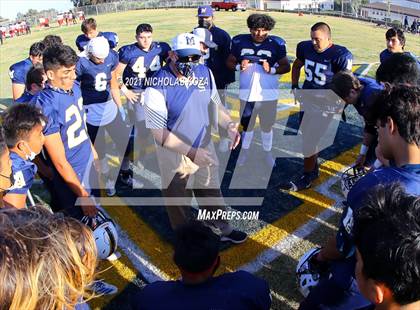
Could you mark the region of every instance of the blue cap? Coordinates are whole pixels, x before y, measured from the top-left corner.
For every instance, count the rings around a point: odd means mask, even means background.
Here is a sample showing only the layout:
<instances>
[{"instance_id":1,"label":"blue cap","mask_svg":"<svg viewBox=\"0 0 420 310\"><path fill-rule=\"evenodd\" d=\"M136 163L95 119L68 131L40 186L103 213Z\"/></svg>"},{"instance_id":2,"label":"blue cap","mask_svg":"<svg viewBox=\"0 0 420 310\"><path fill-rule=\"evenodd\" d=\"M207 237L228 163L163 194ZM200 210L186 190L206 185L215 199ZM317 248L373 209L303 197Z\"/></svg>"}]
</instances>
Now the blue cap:
<instances>
[{"instance_id":1,"label":"blue cap","mask_svg":"<svg viewBox=\"0 0 420 310\"><path fill-rule=\"evenodd\" d=\"M198 17L209 17L213 16L213 8L209 5L198 6Z\"/></svg>"}]
</instances>

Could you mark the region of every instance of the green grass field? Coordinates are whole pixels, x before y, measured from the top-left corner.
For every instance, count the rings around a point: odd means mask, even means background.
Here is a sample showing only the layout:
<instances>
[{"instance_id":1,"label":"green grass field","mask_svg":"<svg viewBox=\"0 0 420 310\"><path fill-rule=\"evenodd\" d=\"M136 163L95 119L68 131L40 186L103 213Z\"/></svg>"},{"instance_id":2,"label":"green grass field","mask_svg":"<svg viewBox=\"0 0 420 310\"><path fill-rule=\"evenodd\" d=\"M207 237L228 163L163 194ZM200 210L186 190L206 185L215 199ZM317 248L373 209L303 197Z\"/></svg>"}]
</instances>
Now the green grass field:
<instances>
[{"instance_id":1,"label":"green grass field","mask_svg":"<svg viewBox=\"0 0 420 310\"><path fill-rule=\"evenodd\" d=\"M346 46L353 54L355 58L355 63L370 63L377 62L379 53L385 47L384 28L378 28L374 24L357 22L353 20L313 15L297 16L297 14L271 12L270 15L274 17L277 23L272 33L286 39L289 55L294 55L296 45L299 41L308 39L310 26L319 21L326 21L332 28L334 42ZM196 24L196 10L190 9L172 9L168 10L143 10L103 15L97 16L98 28L104 31L115 31L119 36L119 47L133 41L135 28L139 23L146 22L151 24L154 28L154 39L169 42L177 33L190 31ZM34 28L31 35L18 37L7 40L5 44L0 47L0 103L4 104L10 102L11 94L11 85L8 73L8 69L10 65L27 57L29 48L32 43L43 38L46 34L55 34L61 36L65 43L75 48L75 37L80 34L80 24L72 26L59 28L55 26L49 29L38 30ZM220 12L216 13L216 25L228 31L232 36L241 33L247 33L246 19L250 12ZM420 40L411 34L407 34L407 50L420 54Z\"/></svg>"},{"instance_id":2,"label":"green grass field","mask_svg":"<svg viewBox=\"0 0 420 310\"><path fill-rule=\"evenodd\" d=\"M318 215L333 204L333 200L325 198L315 190L311 189L292 198L301 200L302 205L281 218L271 221L267 220L266 227L255 233L246 244L226 249L223 251L221 271L231 270L247 257L253 257L275 244L287 236L293 238L293 232L307 222L315 219L319 225L304 238L296 237L299 241L286 240L283 246L276 259L262 266L257 275L266 279L269 283L273 300L273 309L289 310L296 309L302 297L297 290L294 272L297 260L309 248L320 244L335 231L340 214L339 209L331 209L330 217L319 220ZM308 39L310 26L319 21L325 21L332 27L334 43L346 46L353 54L356 64L365 63L374 63L379 61L379 52L385 48L384 28L378 28L373 24L358 22L353 20L312 15L307 15L300 17L296 14L273 12L269 14L278 22L272 33L283 37L287 43L289 55L294 56L297 43ZM141 10L97 16L98 28L103 31L115 31L119 36L119 46L133 42L135 29L139 23L151 23L155 30L154 39L169 42L178 33L191 31L196 24L196 9L177 9L161 10ZM129 217L136 214L129 208L114 208L110 213L127 233L130 238L155 262L157 266L168 274L173 275L174 266L170 264L170 246L164 236L156 234L149 226L155 227L141 217ZM80 24L73 26L38 30L33 28L32 34L8 40L0 48L0 104L7 105L11 102L11 85L7 70L10 65L25 58L31 44L49 34L60 35L65 43L75 48L74 40L80 33ZM113 268L102 274L108 281L119 286L121 294L112 299L100 298L90 304L95 308L125 309L127 293L135 287L138 279L142 279L125 254L118 262L112 264ZM322 176L316 185L325 183L342 168L353 161L358 148L347 145L343 155L331 155L321 168ZM249 12L217 12L215 24L233 35L248 32L246 20ZM270 205L271 211L265 204L260 212L272 212L274 218L284 202L279 199L286 198L275 191L267 192L265 197ZM420 55L420 39L407 33L407 50ZM291 161L290 167L284 164L281 168L284 177L297 166ZM330 186L336 193L336 183ZM369 75L374 75L374 67L370 70ZM109 264L105 263L100 266L106 268ZM360 143L357 136L353 142ZM278 239L273 240L274 233Z\"/></svg>"}]
</instances>

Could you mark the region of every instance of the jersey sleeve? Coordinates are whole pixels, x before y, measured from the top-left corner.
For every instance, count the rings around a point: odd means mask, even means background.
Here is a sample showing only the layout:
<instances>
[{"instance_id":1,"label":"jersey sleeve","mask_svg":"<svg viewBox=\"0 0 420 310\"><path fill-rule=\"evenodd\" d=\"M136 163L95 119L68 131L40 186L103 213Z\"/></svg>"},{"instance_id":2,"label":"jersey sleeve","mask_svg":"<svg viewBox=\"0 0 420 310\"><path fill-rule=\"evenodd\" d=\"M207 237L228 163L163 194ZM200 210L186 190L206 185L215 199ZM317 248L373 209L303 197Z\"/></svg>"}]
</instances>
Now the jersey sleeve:
<instances>
[{"instance_id":1,"label":"jersey sleeve","mask_svg":"<svg viewBox=\"0 0 420 310\"><path fill-rule=\"evenodd\" d=\"M119 39L117 34L113 32L104 32L103 35L108 41L111 49L115 48L118 45Z\"/></svg>"},{"instance_id":2,"label":"jersey sleeve","mask_svg":"<svg viewBox=\"0 0 420 310\"><path fill-rule=\"evenodd\" d=\"M112 60L111 71L114 71L117 67L119 63L119 58L118 53L113 50L110 50L110 52L112 56Z\"/></svg>"},{"instance_id":3,"label":"jersey sleeve","mask_svg":"<svg viewBox=\"0 0 420 310\"><path fill-rule=\"evenodd\" d=\"M278 56L277 57L276 61L278 61L282 59L287 56L286 43L283 39L279 37L273 36L273 39L276 44L276 52Z\"/></svg>"},{"instance_id":4,"label":"jersey sleeve","mask_svg":"<svg viewBox=\"0 0 420 310\"><path fill-rule=\"evenodd\" d=\"M339 228L336 237L337 250L345 257L351 257L355 252L355 247L354 243L353 234L354 214L356 210L362 206L366 198L368 197L369 189L373 188L378 182L375 172L371 172L364 177L359 180L352 188L347 195L347 199L344 203L343 213L340 220L339 224Z\"/></svg>"},{"instance_id":5,"label":"jersey sleeve","mask_svg":"<svg viewBox=\"0 0 420 310\"><path fill-rule=\"evenodd\" d=\"M352 70L353 60L353 56L350 51L346 50L341 55L336 58L335 65L335 72L346 70Z\"/></svg>"},{"instance_id":6,"label":"jersey sleeve","mask_svg":"<svg viewBox=\"0 0 420 310\"><path fill-rule=\"evenodd\" d=\"M232 39L231 48L231 54L238 60L236 61L240 61L240 51L241 49L240 44L240 39L239 37L235 37Z\"/></svg>"},{"instance_id":7,"label":"jersey sleeve","mask_svg":"<svg viewBox=\"0 0 420 310\"><path fill-rule=\"evenodd\" d=\"M34 170L30 167L26 167L26 169L19 170L15 171L13 171L14 183L12 187L8 192L8 193L15 194L27 194L28 191L31 187L32 186L35 174Z\"/></svg>"},{"instance_id":8,"label":"jersey sleeve","mask_svg":"<svg viewBox=\"0 0 420 310\"><path fill-rule=\"evenodd\" d=\"M75 43L79 51L82 52L84 50L84 46L82 46L83 44L82 42L84 41L83 38L84 35L79 35L76 39Z\"/></svg>"},{"instance_id":9,"label":"jersey sleeve","mask_svg":"<svg viewBox=\"0 0 420 310\"><path fill-rule=\"evenodd\" d=\"M77 61L75 70L76 72L76 76L77 80L79 80L80 81L82 73L83 75L83 70L80 56L78 60L79 61Z\"/></svg>"},{"instance_id":10,"label":"jersey sleeve","mask_svg":"<svg viewBox=\"0 0 420 310\"><path fill-rule=\"evenodd\" d=\"M161 44L162 49L161 56L164 62L165 60L165 63L169 55L169 50L170 52L171 48L168 43L164 42L159 43Z\"/></svg>"},{"instance_id":11,"label":"jersey sleeve","mask_svg":"<svg viewBox=\"0 0 420 310\"><path fill-rule=\"evenodd\" d=\"M9 68L9 75L12 82L12 83L19 84L25 84L26 78L26 72L23 70L19 70L19 68L17 66L13 65Z\"/></svg>"},{"instance_id":12,"label":"jersey sleeve","mask_svg":"<svg viewBox=\"0 0 420 310\"><path fill-rule=\"evenodd\" d=\"M304 53L305 53L304 48L304 42L300 42L300 44L299 42L296 48L296 58L300 60L301 62L305 62L305 58Z\"/></svg>"},{"instance_id":13,"label":"jersey sleeve","mask_svg":"<svg viewBox=\"0 0 420 310\"><path fill-rule=\"evenodd\" d=\"M118 52L119 59L119 63L120 62L124 64L128 64L129 62L129 57L128 53L127 48L128 47L124 46L120 48Z\"/></svg>"},{"instance_id":14,"label":"jersey sleeve","mask_svg":"<svg viewBox=\"0 0 420 310\"><path fill-rule=\"evenodd\" d=\"M47 103L46 104L42 104L42 99L38 97L40 96L36 96L31 102L32 103L39 107L42 111L47 120L47 121L43 129L43 134L46 136L56 133L60 131L60 126L58 121L58 117L57 113L51 104Z\"/></svg>"},{"instance_id":15,"label":"jersey sleeve","mask_svg":"<svg viewBox=\"0 0 420 310\"><path fill-rule=\"evenodd\" d=\"M166 101L164 95L163 90L152 87L147 87L145 93L145 118L146 128L153 129L158 129L167 128L168 110L167 111Z\"/></svg>"}]
</instances>

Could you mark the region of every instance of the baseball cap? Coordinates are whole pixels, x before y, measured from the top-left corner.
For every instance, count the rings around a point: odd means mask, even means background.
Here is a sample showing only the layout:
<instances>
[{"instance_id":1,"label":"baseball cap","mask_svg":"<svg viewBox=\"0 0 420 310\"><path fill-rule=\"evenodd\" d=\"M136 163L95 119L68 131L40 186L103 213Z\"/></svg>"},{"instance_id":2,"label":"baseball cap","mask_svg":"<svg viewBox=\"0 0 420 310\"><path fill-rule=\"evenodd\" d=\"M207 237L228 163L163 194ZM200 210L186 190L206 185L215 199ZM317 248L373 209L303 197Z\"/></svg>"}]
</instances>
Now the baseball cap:
<instances>
[{"instance_id":1,"label":"baseball cap","mask_svg":"<svg viewBox=\"0 0 420 310\"><path fill-rule=\"evenodd\" d=\"M202 55L200 49L200 43L201 39L195 35L190 33L182 33L175 37L172 41L172 49L176 52L179 57L184 57L188 56L197 55L201 56Z\"/></svg>"},{"instance_id":2,"label":"baseball cap","mask_svg":"<svg viewBox=\"0 0 420 310\"><path fill-rule=\"evenodd\" d=\"M218 46L217 45L216 43L212 41L212 36L211 32L207 29L203 28L196 28L193 30L193 34L200 38L200 42L202 42L210 48L214 48Z\"/></svg>"},{"instance_id":3,"label":"baseball cap","mask_svg":"<svg viewBox=\"0 0 420 310\"><path fill-rule=\"evenodd\" d=\"M97 36L99 37L92 38L88 43L86 50L87 53L92 55L95 57L102 59L106 58L108 56L110 47L107 39L101 36Z\"/></svg>"},{"instance_id":4,"label":"baseball cap","mask_svg":"<svg viewBox=\"0 0 420 310\"><path fill-rule=\"evenodd\" d=\"M198 13L197 17L209 17L213 16L213 8L209 5L198 6Z\"/></svg>"}]
</instances>

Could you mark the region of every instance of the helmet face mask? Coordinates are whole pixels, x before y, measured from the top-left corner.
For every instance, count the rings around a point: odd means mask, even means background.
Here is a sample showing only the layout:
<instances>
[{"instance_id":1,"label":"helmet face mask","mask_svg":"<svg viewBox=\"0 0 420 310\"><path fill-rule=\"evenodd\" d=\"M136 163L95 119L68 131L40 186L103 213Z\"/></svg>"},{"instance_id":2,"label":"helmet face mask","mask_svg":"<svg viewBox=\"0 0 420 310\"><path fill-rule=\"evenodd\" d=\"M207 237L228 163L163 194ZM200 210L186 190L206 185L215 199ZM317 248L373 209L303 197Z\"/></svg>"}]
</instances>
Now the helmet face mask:
<instances>
[{"instance_id":1,"label":"helmet face mask","mask_svg":"<svg viewBox=\"0 0 420 310\"><path fill-rule=\"evenodd\" d=\"M360 167L354 166L347 169L342 173L341 178L341 189L344 196L346 199L348 193L351 189L357 182L360 179L367 174L368 170L364 167Z\"/></svg>"},{"instance_id":2,"label":"helmet face mask","mask_svg":"<svg viewBox=\"0 0 420 310\"><path fill-rule=\"evenodd\" d=\"M86 225L92 230L96 245L97 249L98 258L102 259L106 259L117 251L118 241L118 234L114 222L109 218L105 216L103 212L98 211L97 216L93 217L84 216L81 221Z\"/></svg>"}]
</instances>

